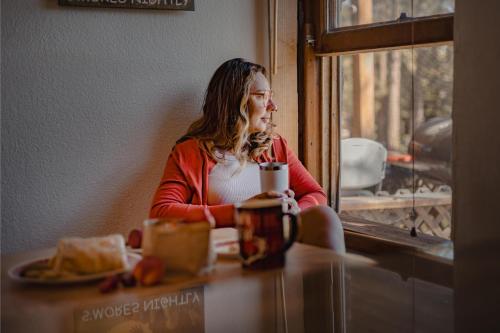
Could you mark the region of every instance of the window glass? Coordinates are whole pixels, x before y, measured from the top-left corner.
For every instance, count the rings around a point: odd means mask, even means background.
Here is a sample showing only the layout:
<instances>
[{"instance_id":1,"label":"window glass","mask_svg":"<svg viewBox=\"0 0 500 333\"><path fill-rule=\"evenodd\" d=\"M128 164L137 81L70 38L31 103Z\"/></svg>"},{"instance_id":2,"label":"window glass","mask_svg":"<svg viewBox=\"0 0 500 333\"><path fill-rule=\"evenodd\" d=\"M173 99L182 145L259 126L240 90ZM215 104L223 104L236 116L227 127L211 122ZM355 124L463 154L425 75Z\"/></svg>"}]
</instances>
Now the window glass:
<instances>
[{"instance_id":1,"label":"window glass","mask_svg":"<svg viewBox=\"0 0 500 333\"><path fill-rule=\"evenodd\" d=\"M341 72L341 209L343 213L405 228L413 226L408 216L415 204L417 230L449 239L451 223L451 124L453 68L453 46L442 46L358 54L340 57Z\"/></svg>"},{"instance_id":2,"label":"window glass","mask_svg":"<svg viewBox=\"0 0 500 333\"><path fill-rule=\"evenodd\" d=\"M418 17L428 16L442 14L447 14L454 13L455 8L455 0L413 0L413 5L412 9L413 13L413 16Z\"/></svg>"},{"instance_id":3,"label":"window glass","mask_svg":"<svg viewBox=\"0 0 500 333\"><path fill-rule=\"evenodd\" d=\"M360 0L331 0L329 8L332 14L333 20L331 20L330 29L344 27L359 25L392 21L400 17L402 12L411 17L418 17L452 13L454 12L454 0ZM335 8L338 8L337 15L333 15Z\"/></svg>"}]
</instances>

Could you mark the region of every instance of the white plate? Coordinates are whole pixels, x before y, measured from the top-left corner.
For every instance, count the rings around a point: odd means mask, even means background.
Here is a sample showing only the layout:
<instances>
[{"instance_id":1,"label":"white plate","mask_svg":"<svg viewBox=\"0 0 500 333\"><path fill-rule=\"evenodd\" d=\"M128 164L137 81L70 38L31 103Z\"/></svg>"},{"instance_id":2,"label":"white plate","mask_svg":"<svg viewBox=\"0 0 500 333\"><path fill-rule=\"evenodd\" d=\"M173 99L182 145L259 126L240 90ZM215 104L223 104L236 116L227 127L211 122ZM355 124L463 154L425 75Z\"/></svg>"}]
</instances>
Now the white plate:
<instances>
[{"instance_id":1,"label":"white plate","mask_svg":"<svg viewBox=\"0 0 500 333\"><path fill-rule=\"evenodd\" d=\"M142 255L142 248L132 248L129 246L127 246L126 249L127 252L132 253L138 254Z\"/></svg>"},{"instance_id":2,"label":"white plate","mask_svg":"<svg viewBox=\"0 0 500 333\"><path fill-rule=\"evenodd\" d=\"M215 242L215 253L216 251L218 257L221 258L239 259L239 246L238 242L234 241L229 241L225 242Z\"/></svg>"},{"instance_id":3,"label":"white plate","mask_svg":"<svg viewBox=\"0 0 500 333\"><path fill-rule=\"evenodd\" d=\"M108 276L125 272L133 269L137 262L139 262L142 258L139 254L131 253L127 253L127 258L129 269L114 270L95 274L79 275L69 277L49 278L38 278L22 276L22 272L26 270L30 266L37 264L43 264L49 261L51 258L45 258L27 261L16 265L8 270L8 275L13 281L25 283L49 285L67 284L87 282L102 279Z\"/></svg>"},{"instance_id":4,"label":"white plate","mask_svg":"<svg viewBox=\"0 0 500 333\"><path fill-rule=\"evenodd\" d=\"M226 258L235 259L239 258L239 251L238 234L237 229L233 228L218 228L212 230L212 239L214 243L215 251L219 258Z\"/></svg>"}]
</instances>

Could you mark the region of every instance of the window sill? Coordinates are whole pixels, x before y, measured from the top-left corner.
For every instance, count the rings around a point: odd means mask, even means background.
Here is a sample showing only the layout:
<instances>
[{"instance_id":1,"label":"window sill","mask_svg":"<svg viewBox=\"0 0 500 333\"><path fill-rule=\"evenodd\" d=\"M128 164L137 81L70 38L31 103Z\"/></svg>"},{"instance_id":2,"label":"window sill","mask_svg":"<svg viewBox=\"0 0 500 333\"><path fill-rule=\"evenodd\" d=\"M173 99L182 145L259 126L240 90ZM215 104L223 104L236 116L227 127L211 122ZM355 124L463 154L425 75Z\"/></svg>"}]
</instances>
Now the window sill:
<instances>
[{"instance_id":1,"label":"window sill","mask_svg":"<svg viewBox=\"0 0 500 333\"><path fill-rule=\"evenodd\" d=\"M408 231L341 214L340 217L343 223L346 246L348 252L358 253L371 258L378 262L379 266L395 271L401 274L403 278L413 277L452 288L453 276L453 245L451 241L428 235L420 234L416 237L411 237Z\"/></svg>"}]
</instances>

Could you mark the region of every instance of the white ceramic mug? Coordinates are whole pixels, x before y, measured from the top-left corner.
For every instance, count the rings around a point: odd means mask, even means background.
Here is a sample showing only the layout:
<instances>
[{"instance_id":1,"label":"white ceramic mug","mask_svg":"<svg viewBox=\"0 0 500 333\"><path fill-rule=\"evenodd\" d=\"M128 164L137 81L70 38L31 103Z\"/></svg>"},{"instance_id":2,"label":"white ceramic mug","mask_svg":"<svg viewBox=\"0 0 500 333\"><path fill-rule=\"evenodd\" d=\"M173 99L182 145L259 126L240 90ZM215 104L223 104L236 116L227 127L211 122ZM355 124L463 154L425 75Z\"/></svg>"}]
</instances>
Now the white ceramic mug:
<instances>
[{"instance_id":1,"label":"white ceramic mug","mask_svg":"<svg viewBox=\"0 0 500 333\"><path fill-rule=\"evenodd\" d=\"M288 189L289 189L289 180L288 167L287 163L281 162L267 162L259 164L260 174L261 191L266 192L273 191L281 193Z\"/></svg>"}]
</instances>

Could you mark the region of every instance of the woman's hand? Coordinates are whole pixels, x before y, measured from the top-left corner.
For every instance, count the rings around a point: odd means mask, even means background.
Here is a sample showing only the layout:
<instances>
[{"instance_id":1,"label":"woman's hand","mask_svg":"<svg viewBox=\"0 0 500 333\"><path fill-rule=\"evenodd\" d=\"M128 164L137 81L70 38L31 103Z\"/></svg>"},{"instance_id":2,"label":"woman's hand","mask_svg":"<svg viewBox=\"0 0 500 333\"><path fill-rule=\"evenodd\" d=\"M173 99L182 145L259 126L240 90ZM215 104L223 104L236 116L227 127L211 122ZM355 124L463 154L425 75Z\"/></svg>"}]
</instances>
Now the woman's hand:
<instances>
[{"instance_id":1,"label":"woman's hand","mask_svg":"<svg viewBox=\"0 0 500 333\"><path fill-rule=\"evenodd\" d=\"M296 214L300 213L300 209L297 202L294 198L295 194L293 190L289 189L288 189L283 192L278 192L274 191L264 192L254 196L246 200L247 201L253 200L270 199L284 199L289 205L289 212Z\"/></svg>"},{"instance_id":2,"label":"woman's hand","mask_svg":"<svg viewBox=\"0 0 500 333\"><path fill-rule=\"evenodd\" d=\"M256 200L265 199L272 199L281 198L286 199L290 198L293 199L295 194L292 190L288 189L283 192L278 192L274 191L264 192L256 195L244 201Z\"/></svg>"},{"instance_id":3,"label":"woman's hand","mask_svg":"<svg viewBox=\"0 0 500 333\"><path fill-rule=\"evenodd\" d=\"M300 213L300 209L297 202L294 198L295 194L293 190L289 189L288 189L283 192L287 195L286 201L288 202L289 206L289 212L295 214L296 214Z\"/></svg>"}]
</instances>

